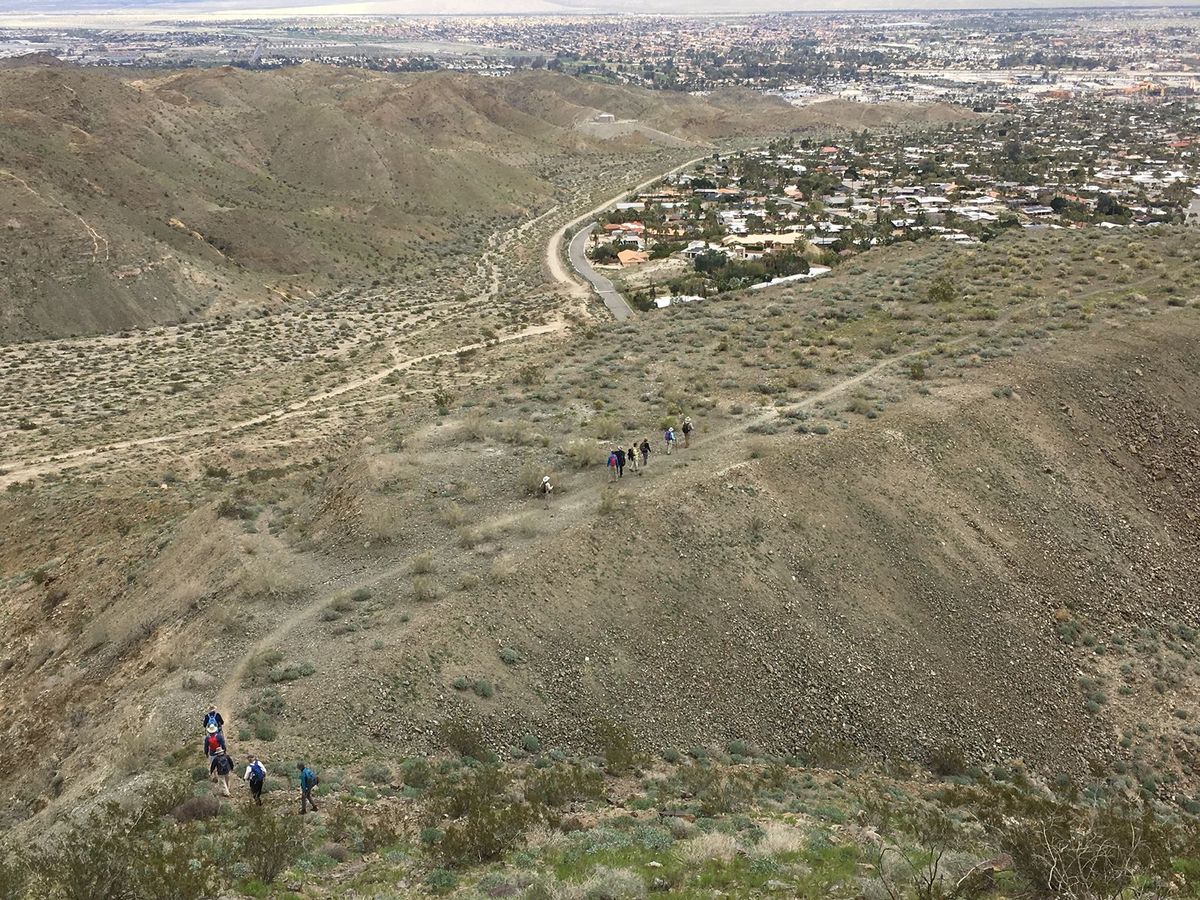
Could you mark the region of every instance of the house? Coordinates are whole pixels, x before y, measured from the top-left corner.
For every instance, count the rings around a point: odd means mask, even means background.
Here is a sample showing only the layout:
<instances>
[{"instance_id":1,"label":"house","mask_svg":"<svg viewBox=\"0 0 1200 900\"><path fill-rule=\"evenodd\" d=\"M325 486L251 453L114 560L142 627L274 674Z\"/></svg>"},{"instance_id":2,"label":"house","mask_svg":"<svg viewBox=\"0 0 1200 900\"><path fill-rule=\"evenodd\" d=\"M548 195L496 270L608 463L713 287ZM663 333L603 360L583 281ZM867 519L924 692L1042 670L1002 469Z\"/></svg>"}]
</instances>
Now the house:
<instances>
[{"instance_id":1,"label":"house","mask_svg":"<svg viewBox=\"0 0 1200 900\"><path fill-rule=\"evenodd\" d=\"M682 255L688 259L694 259L701 254L709 251L725 253L727 249L719 244L714 244L701 240L690 241L686 248L682 251Z\"/></svg>"},{"instance_id":2,"label":"house","mask_svg":"<svg viewBox=\"0 0 1200 900\"><path fill-rule=\"evenodd\" d=\"M649 254L643 251L631 250L622 250L617 253L617 258L621 266L631 266L649 262Z\"/></svg>"}]
</instances>

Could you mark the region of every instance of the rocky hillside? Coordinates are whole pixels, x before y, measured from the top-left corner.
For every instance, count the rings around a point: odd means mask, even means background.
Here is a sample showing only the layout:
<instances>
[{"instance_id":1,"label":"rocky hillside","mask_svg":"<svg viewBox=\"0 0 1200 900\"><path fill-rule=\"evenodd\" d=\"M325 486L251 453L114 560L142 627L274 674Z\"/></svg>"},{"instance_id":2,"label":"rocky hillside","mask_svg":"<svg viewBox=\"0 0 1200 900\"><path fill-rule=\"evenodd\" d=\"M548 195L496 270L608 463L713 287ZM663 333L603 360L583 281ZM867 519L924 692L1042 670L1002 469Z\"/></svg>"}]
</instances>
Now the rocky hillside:
<instances>
[{"instance_id":1,"label":"rocky hillside","mask_svg":"<svg viewBox=\"0 0 1200 900\"><path fill-rule=\"evenodd\" d=\"M607 723L619 723L645 751L744 742L775 753L853 753L883 763L957 759L983 766L1020 764L1044 778L1111 779L1177 805L1190 797L1197 708L1191 574L1197 563L1197 317L1187 289L1200 264L1189 232L1178 229L1130 244L1122 234L1013 234L973 249L910 243L870 253L821 282L685 307L622 325L586 324L434 353L423 364L253 426L187 431L40 470L43 478L13 481L0 503L3 639L0 685L7 711L0 772L33 759L10 784L12 822L95 794L169 750L194 744L196 709L217 701L241 752L311 756L328 764L476 746L507 755L528 734L565 751L590 753ZM610 486L601 465L608 447L651 438L650 466ZM700 426L695 446L666 458L657 434L686 411ZM170 351L200 362L221 332L189 331ZM961 285L953 303L932 303L922 287L934 271ZM558 487L548 510L531 495L544 472ZM119 746L98 766L91 748L115 729ZM381 363L346 349L345 366ZM78 347L75 364L107 349ZM1023 268L1023 297L1009 286Z\"/></svg>"}]
</instances>

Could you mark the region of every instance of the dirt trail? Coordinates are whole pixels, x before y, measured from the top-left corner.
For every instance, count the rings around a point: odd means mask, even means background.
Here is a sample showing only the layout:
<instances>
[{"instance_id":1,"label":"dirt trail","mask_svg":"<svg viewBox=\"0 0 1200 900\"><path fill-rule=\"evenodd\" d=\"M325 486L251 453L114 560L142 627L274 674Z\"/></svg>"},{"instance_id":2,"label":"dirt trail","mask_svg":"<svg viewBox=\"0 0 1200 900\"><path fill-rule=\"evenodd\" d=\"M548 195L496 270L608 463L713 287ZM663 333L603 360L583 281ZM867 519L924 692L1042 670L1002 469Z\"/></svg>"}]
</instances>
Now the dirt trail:
<instances>
[{"instance_id":1,"label":"dirt trail","mask_svg":"<svg viewBox=\"0 0 1200 900\"><path fill-rule=\"evenodd\" d=\"M323 583L324 589L309 602L295 610L251 644L229 671L226 681L217 695L216 702L226 719L233 719L233 705L247 669L253 660L263 652L283 645L295 630L306 623L315 622L320 612L337 594L364 588L369 588L410 571L411 557L406 557L356 578L353 571L339 573ZM531 501L518 510L490 518L483 523L484 528L504 527L530 516L553 516L557 530L573 526L596 507L600 494L611 486L606 473L601 469L592 481L552 500L549 512L544 510L540 501ZM678 450L674 454L655 453L647 470L651 480L631 479L633 483L645 485L651 491L659 480L659 473L672 470L696 456L696 450L708 446L722 447L726 452L739 437L746 435L747 422L740 421L707 433L690 451ZM834 397L881 373L889 367L928 351L927 346L891 356L858 373L848 376L795 404L793 408L806 408ZM762 420L778 417L778 410L773 409L757 417ZM948 342L952 344L978 338L973 334ZM728 466L715 474L721 474L734 466Z\"/></svg>"},{"instance_id":2,"label":"dirt trail","mask_svg":"<svg viewBox=\"0 0 1200 900\"><path fill-rule=\"evenodd\" d=\"M0 487L31 477L59 471L80 460L102 458L132 449L180 441L190 438L216 434L230 434L263 424L288 420L321 409L327 409L327 402L368 385L380 382L391 375L430 360L487 347L488 343L480 341L462 345L406 359L323 392L317 393L262 414L232 423L211 424L142 438L132 439L98 447L85 448L25 461L2 463L3 473L0 477ZM561 321L544 325L532 326L518 332L500 337L497 342L502 344L561 331L566 327Z\"/></svg>"},{"instance_id":3,"label":"dirt trail","mask_svg":"<svg viewBox=\"0 0 1200 900\"><path fill-rule=\"evenodd\" d=\"M23 188L40 201L48 205L56 205L79 221L84 229L91 239L93 246L92 257L94 261L100 256L100 245L103 244L104 259L108 260L110 256L110 248L109 241L92 226L78 213L70 209L60 201L45 197L31 186L22 178L6 170L0 169L0 176L5 176L19 183Z\"/></svg>"},{"instance_id":4,"label":"dirt trail","mask_svg":"<svg viewBox=\"0 0 1200 900\"><path fill-rule=\"evenodd\" d=\"M343 572L324 583L326 587L333 586L293 612L250 646L233 667L217 696L217 703L226 719L233 715L233 704L248 666L257 655L282 644L301 625L314 619L335 594L371 587L408 572L411 557L404 557L358 578L353 571ZM599 502L599 496L611 485L602 469L590 483L553 499L548 513L536 499L514 511L488 519L484 527L503 527L529 516L553 516L558 530L575 525ZM815 407L907 361L930 352L933 343L888 356L863 370L842 378L787 408L793 410ZM669 455L658 452L647 470L651 477L649 481L635 480L645 491L653 491L660 481L658 473L671 471L694 456L695 451L680 450ZM698 446L715 445L727 450L747 434L746 429L752 422L741 420L705 433ZM996 320L995 326L1006 323L1016 315L1044 302L1039 298L1011 308ZM980 339L976 331L940 343L949 348ZM1076 295L1076 299L1082 300L1117 289L1110 284ZM739 457L736 463L711 471L708 478L717 478L746 462ZM782 409L772 407L753 421L778 420ZM1131 289L1151 278L1120 285L1120 289Z\"/></svg>"}]
</instances>

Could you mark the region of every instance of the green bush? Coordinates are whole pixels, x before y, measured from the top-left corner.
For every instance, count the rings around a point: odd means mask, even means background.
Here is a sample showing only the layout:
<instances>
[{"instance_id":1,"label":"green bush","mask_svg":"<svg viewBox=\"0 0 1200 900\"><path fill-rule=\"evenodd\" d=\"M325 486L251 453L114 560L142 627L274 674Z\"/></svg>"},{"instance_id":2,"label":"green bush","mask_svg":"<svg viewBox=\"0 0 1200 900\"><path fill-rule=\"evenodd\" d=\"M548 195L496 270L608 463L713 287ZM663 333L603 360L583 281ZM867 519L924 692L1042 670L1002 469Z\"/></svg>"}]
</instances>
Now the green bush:
<instances>
[{"instance_id":1,"label":"green bush","mask_svg":"<svg viewBox=\"0 0 1200 900\"><path fill-rule=\"evenodd\" d=\"M441 839L431 848L443 866L455 868L497 860L517 845L525 829L534 819L529 805L510 796L511 776L495 766L485 766L455 782L442 784L434 791L430 805L430 825L440 827L443 832Z\"/></svg>"},{"instance_id":2,"label":"green bush","mask_svg":"<svg viewBox=\"0 0 1200 900\"><path fill-rule=\"evenodd\" d=\"M605 769L609 774L618 776L630 773L644 761L644 756L636 749L636 739L632 731L625 724L607 720L601 720L594 726L597 745L605 764Z\"/></svg>"},{"instance_id":3,"label":"green bush","mask_svg":"<svg viewBox=\"0 0 1200 900\"><path fill-rule=\"evenodd\" d=\"M301 833L288 821L265 807L248 806L245 814L247 827L240 842L238 855L249 867L254 876L266 884L271 884L299 855L304 848Z\"/></svg>"}]
</instances>

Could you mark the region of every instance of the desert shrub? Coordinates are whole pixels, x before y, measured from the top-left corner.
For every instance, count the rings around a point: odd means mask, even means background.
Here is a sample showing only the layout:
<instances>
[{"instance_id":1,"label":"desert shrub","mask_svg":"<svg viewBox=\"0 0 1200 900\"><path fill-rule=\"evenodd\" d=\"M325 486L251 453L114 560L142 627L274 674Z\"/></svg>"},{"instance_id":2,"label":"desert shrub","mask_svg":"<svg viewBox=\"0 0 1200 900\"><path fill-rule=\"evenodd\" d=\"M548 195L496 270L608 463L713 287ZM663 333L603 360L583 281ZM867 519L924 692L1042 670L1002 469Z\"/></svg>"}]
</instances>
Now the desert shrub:
<instances>
[{"instance_id":1,"label":"desert shrub","mask_svg":"<svg viewBox=\"0 0 1200 900\"><path fill-rule=\"evenodd\" d=\"M315 672L315 668L309 663L305 663L291 664L284 667L272 669L269 675L269 680L273 683L285 683L297 680L301 678L310 676Z\"/></svg>"},{"instance_id":2,"label":"desert shrub","mask_svg":"<svg viewBox=\"0 0 1200 900\"><path fill-rule=\"evenodd\" d=\"M603 796L604 788L603 775L596 769L575 764L562 764L540 771L527 782L524 792L525 799L544 816L548 810L560 808L571 802L598 799Z\"/></svg>"},{"instance_id":3,"label":"desert shrub","mask_svg":"<svg viewBox=\"0 0 1200 900\"><path fill-rule=\"evenodd\" d=\"M494 686L490 680L486 679L479 679L474 682L472 688L474 693L481 698L485 699L489 699L494 695L495 691Z\"/></svg>"},{"instance_id":4,"label":"desert shrub","mask_svg":"<svg viewBox=\"0 0 1200 900\"><path fill-rule=\"evenodd\" d=\"M454 782L441 785L433 792L430 805L430 824L441 828L442 836L431 848L443 865L454 868L486 862L500 858L516 846L525 829L534 820L529 804L510 796L511 777L496 766L485 766Z\"/></svg>"},{"instance_id":5,"label":"desert shrub","mask_svg":"<svg viewBox=\"0 0 1200 900\"><path fill-rule=\"evenodd\" d=\"M743 809L752 797L753 787L751 779L742 773L734 771L726 771L716 766L698 760L680 768L672 778L672 783L678 786L684 794L692 796L698 802L701 815L710 816L729 814Z\"/></svg>"},{"instance_id":6,"label":"desert shrub","mask_svg":"<svg viewBox=\"0 0 1200 900\"><path fill-rule=\"evenodd\" d=\"M640 900L647 895L646 885L640 875L629 869L598 866L581 887L583 900Z\"/></svg>"},{"instance_id":7,"label":"desert shrub","mask_svg":"<svg viewBox=\"0 0 1200 900\"><path fill-rule=\"evenodd\" d=\"M500 660L507 665L515 665L522 661L522 656L518 651L511 647L504 647L499 652Z\"/></svg>"},{"instance_id":8,"label":"desert shrub","mask_svg":"<svg viewBox=\"0 0 1200 900\"><path fill-rule=\"evenodd\" d=\"M266 884L272 883L285 868L298 857L303 848L302 833L284 818L275 814L265 807L249 806L246 811L247 828L243 834L239 846L239 856L250 868L255 877Z\"/></svg>"},{"instance_id":9,"label":"desert shrub","mask_svg":"<svg viewBox=\"0 0 1200 900\"><path fill-rule=\"evenodd\" d=\"M403 780L405 785L420 789L428 787L432 778L432 769L428 762L421 758L414 757L404 760L400 767Z\"/></svg>"},{"instance_id":10,"label":"desert shrub","mask_svg":"<svg viewBox=\"0 0 1200 900\"><path fill-rule=\"evenodd\" d=\"M940 776L960 776L966 773L967 767L967 761L961 749L948 745L941 745L930 750L928 763L931 771Z\"/></svg>"},{"instance_id":11,"label":"desert shrub","mask_svg":"<svg viewBox=\"0 0 1200 900\"><path fill-rule=\"evenodd\" d=\"M585 440L575 440L568 443L564 449L564 453L575 466L580 469L602 464L607 458L607 452L594 442Z\"/></svg>"},{"instance_id":12,"label":"desert shrub","mask_svg":"<svg viewBox=\"0 0 1200 900\"><path fill-rule=\"evenodd\" d=\"M606 770L609 774L618 776L627 774L637 768L644 760L644 755L638 751L634 734L627 725L609 720L601 720L595 724L595 737L597 746L604 761Z\"/></svg>"},{"instance_id":13,"label":"desert shrub","mask_svg":"<svg viewBox=\"0 0 1200 900\"><path fill-rule=\"evenodd\" d=\"M538 494L541 486L543 475L551 474L543 467L533 462L527 462L520 471L518 478L518 486L520 494L528 496Z\"/></svg>"},{"instance_id":14,"label":"desert shrub","mask_svg":"<svg viewBox=\"0 0 1200 900\"><path fill-rule=\"evenodd\" d=\"M432 553L427 551L414 556L410 564L410 572L414 575L425 575L434 572L434 562Z\"/></svg>"},{"instance_id":15,"label":"desert shrub","mask_svg":"<svg viewBox=\"0 0 1200 900\"><path fill-rule=\"evenodd\" d=\"M1156 875L1164 878L1170 875L1178 835L1173 835L1170 827L1156 820L1150 810L1113 805L1077 810L1066 804L1053 804L1039 813L1035 819L1025 819L1010 823L1002 831L1001 846L1013 857L1013 869L1037 897L1117 897Z\"/></svg>"},{"instance_id":16,"label":"desert shrub","mask_svg":"<svg viewBox=\"0 0 1200 900\"><path fill-rule=\"evenodd\" d=\"M29 881L30 872L28 859L18 851L0 848L0 898L12 898L16 900L26 896L26 887Z\"/></svg>"},{"instance_id":17,"label":"desert shrub","mask_svg":"<svg viewBox=\"0 0 1200 900\"><path fill-rule=\"evenodd\" d=\"M391 781L392 775L390 768L384 763L376 761L367 764L363 770L363 779L373 784L383 784Z\"/></svg>"},{"instance_id":18,"label":"desert shrub","mask_svg":"<svg viewBox=\"0 0 1200 900\"><path fill-rule=\"evenodd\" d=\"M286 599L295 596L301 592L303 586L295 575L282 561L267 557L258 556L251 559L246 565L242 575L241 583L242 591L247 597L268 600Z\"/></svg>"},{"instance_id":19,"label":"desert shrub","mask_svg":"<svg viewBox=\"0 0 1200 900\"><path fill-rule=\"evenodd\" d=\"M450 893L458 884L458 877L454 872L439 868L432 871L424 880L424 885L433 893L438 895Z\"/></svg>"},{"instance_id":20,"label":"desert shrub","mask_svg":"<svg viewBox=\"0 0 1200 900\"><path fill-rule=\"evenodd\" d=\"M29 870L37 884L34 896L51 896L68 900L94 900L98 898L193 900L214 895L218 887L218 866L214 855L221 849L214 841L200 841L190 825L163 822L163 816L182 805L191 789L185 780L163 782L148 792L151 802L137 809L127 809L114 802L105 803L85 816L70 823L62 832L45 840L29 857Z\"/></svg>"},{"instance_id":21,"label":"desert shrub","mask_svg":"<svg viewBox=\"0 0 1200 900\"><path fill-rule=\"evenodd\" d=\"M463 757L467 757L482 762L487 762L493 755L484 742L482 731L478 727L464 723L451 721L443 723L439 730L439 735L443 743Z\"/></svg>"},{"instance_id":22,"label":"desert shrub","mask_svg":"<svg viewBox=\"0 0 1200 900\"><path fill-rule=\"evenodd\" d=\"M248 665L245 671L245 681L251 683L261 683L267 681L271 670L283 661L284 655L280 650L267 650L256 655Z\"/></svg>"},{"instance_id":23,"label":"desert shrub","mask_svg":"<svg viewBox=\"0 0 1200 900\"><path fill-rule=\"evenodd\" d=\"M468 521L468 513L458 504L452 501L446 504L441 510L439 514L439 518L443 524L449 527L457 527L462 525Z\"/></svg>"},{"instance_id":24,"label":"desert shrub","mask_svg":"<svg viewBox=\"0 0 1200 900\"><path fill-rule=\"evenodd\" d=\"M441 590L436 580L429 576L425 575L420 575L413 578L412 585L414 598L419 601L424 602L431 602L437 600L441 595Z\"/></svg>"}]
</instances>

